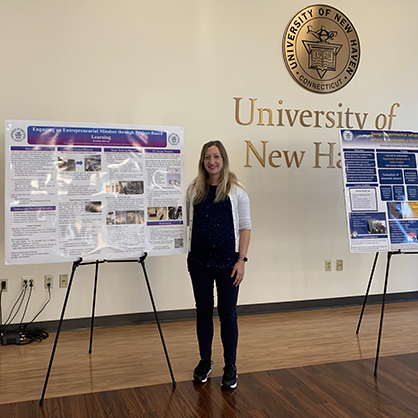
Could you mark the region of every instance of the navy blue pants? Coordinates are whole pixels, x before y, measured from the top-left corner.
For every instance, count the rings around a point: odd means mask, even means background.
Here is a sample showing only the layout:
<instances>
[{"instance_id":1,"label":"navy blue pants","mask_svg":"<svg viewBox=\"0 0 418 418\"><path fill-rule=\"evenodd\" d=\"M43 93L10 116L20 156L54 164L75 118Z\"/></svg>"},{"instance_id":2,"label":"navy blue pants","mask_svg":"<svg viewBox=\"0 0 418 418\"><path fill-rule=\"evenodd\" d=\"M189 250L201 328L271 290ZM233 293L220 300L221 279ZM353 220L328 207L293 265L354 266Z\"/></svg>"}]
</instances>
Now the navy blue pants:
<instances>
[{"instance_id":1,"label":"navy blue pants","mask_svg":"<svg viewBox=\"0 0 418 418\"><path fill-rule=\"evenodd\" d=\"M196 306L196 326L200 355L202 359L211 359L213 334L214 282L217 288L218 310L221 328L221 338L224 350L224 356L225 364L236 364L236 355L238 339L238 332L237 315L236 311L238 294L238 288L233 285L234 278L230 277L232 269L224 269L208 268L189 261L188 267L192 282Z\"/></svg>"}]
</instances>

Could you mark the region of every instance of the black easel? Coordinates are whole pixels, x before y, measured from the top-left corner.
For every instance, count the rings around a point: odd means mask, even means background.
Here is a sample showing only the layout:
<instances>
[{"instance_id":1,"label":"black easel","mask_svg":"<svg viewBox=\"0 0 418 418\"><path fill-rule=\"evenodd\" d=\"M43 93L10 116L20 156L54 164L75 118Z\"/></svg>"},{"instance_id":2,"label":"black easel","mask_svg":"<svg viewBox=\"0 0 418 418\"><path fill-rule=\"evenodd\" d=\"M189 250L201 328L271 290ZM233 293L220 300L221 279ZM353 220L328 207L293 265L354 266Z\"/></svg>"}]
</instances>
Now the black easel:
<instances>
[{"instance_id":1,"label":"black easel","mask_svg":"<svg viewBox=\"0 0 418 418\"><path fill-rule=\"evenodd\" d=\"M73 280L77 267L84 265L89 265L96 264L95 273L92 314L90 338L89 354L92 353L93 332L95 309L98 274L98 270L99 264L105 263L122 262L133 262L140 263L142 267L152 305L160 336L166 358L172 381L173 387L177 386L175 380L168 354L158 316L151 288L145 266L145 260L147 256L147 253L143 253L145 254L137 260L97 260L93 262L87 262L83 263L81 258L74 262L73 263L71 275L64 302L58 326L54 344L43 389L42 395L40 401L40 406L43 406L44 399L53 362L58 341L67 304Z\"/></svg>"},{"instance_id":2,"label":"black easel","mask_svg":"<svg viewBox=\"0 0 418 418\"><path fill-rule=\"evenodd\" d=\"M378 340L375 363L374 374L377 377L377 371L381 341L382 330L384 313L385 305L385 300L387 291L389 272L392 255L414 254L418 254L418 252L403 252L400 250L396 251L390 251L387 253L387 257L384 288L380 321ZM364 312L374 273L379 254L379 252L376 252L372 269L367 288L357 328L356 333L357 334L359 333L360 327Z\"/></svg>"}]
</instances>

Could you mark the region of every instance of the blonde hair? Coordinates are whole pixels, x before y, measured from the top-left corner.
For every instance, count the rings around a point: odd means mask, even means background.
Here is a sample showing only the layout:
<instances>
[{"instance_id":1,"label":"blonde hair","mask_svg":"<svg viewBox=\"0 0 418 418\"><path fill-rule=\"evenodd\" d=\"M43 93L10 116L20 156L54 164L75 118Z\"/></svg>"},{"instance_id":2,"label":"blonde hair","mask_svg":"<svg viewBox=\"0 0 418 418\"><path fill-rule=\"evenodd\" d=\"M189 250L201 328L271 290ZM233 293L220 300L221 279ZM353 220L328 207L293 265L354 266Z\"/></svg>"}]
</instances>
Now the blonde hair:
<instances>
[{"instance_id":1,"label":"blonde hair","mask_svg":"<svg viewBox=\"0 0 418 418\"><path fill-rule=\"evenodd\" d=\"M219 202L226 199L231 189L232 184L242 188L236 176L236 175L229 170L229 159L225 148L219 140L212 140L203 145L198 166L198 174L192 183L192 186L194 190L194 195L193 204L198 204L206 197L209 191L209 175L205 168L204 163L205 154L210 147L216 146L218 149L223 160L223 165L220 176L220 180L216 192L216 196L214 202Z\"/></svg>"}]
</instances>

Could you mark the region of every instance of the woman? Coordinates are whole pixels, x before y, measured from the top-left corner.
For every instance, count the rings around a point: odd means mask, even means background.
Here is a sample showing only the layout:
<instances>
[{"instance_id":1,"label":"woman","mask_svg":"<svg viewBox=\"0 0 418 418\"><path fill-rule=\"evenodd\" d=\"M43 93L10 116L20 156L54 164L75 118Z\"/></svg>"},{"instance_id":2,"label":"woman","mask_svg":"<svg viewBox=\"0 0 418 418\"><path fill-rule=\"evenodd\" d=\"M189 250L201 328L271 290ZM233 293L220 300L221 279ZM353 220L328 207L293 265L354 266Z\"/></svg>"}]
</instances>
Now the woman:
<instances>
[{"instance_id":1,"label":"woman","mask_svg":"<svg viewBox=\"0 0 418 418\"><path fill-rule=\"evenodd\" d=\"M249 244L251 227L249 197L234 174L229 171L229 163L226 150L220 141L210 141L203 146L198 166L198 175L188 188L187 195L187 209L189 230L190 250L188 257L188 267L192 282L196 306L196 326L201 360L194 371L193 380L198 383L205 383L211 370L211 356L213 333L213 311L214 303L213 288L216 281L218 305L225 365L221 386L226 389L234 389L237 385L236 353L238 338L238 330L236 309L239 286L243 279Z\"/></svg>"}]
</instances>

